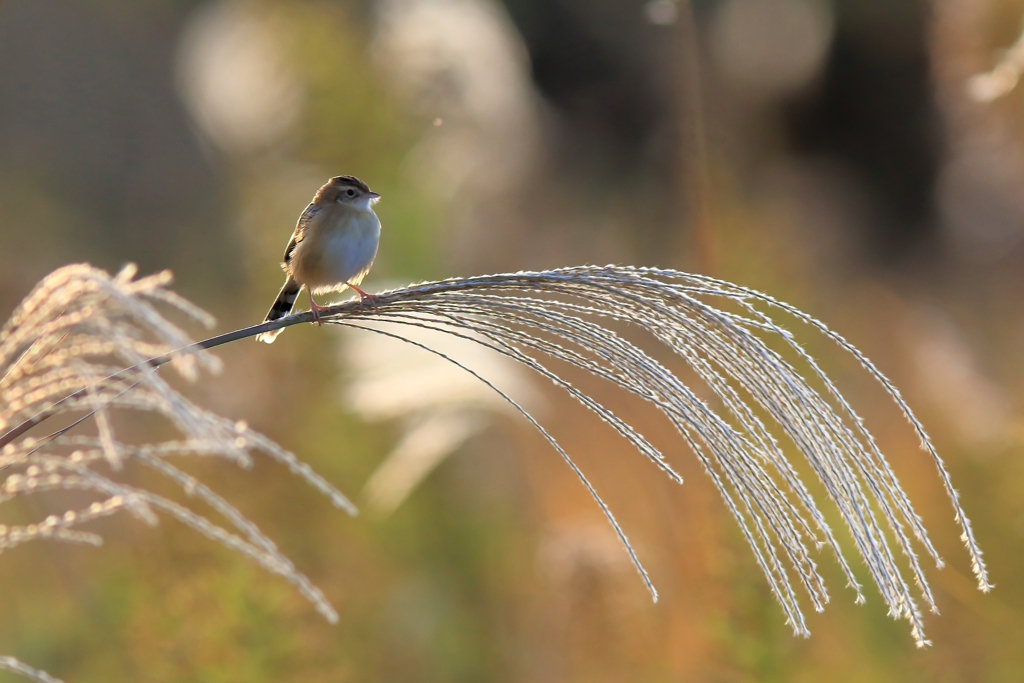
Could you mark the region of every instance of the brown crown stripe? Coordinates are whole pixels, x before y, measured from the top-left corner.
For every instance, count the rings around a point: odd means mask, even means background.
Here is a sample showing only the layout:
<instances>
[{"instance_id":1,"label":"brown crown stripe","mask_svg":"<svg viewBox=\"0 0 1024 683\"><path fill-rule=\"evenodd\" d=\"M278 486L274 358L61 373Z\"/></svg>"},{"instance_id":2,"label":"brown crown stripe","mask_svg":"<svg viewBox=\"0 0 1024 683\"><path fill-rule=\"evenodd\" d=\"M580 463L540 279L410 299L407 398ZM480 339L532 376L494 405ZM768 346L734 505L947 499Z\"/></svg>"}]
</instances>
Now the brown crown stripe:
<instances>
[{"instance_id":1,"label":"brown crown stripe","mask_svg":"<svg viewBox=\"0 0 1024 683\"><path fill-rule=\"evenodd\" d=\"M351 185L356 188L365 193L370 191L368 185L356 177L349 175L342 175L331 178L330 183L336 185Z\"/></svg>"}]
</instances>

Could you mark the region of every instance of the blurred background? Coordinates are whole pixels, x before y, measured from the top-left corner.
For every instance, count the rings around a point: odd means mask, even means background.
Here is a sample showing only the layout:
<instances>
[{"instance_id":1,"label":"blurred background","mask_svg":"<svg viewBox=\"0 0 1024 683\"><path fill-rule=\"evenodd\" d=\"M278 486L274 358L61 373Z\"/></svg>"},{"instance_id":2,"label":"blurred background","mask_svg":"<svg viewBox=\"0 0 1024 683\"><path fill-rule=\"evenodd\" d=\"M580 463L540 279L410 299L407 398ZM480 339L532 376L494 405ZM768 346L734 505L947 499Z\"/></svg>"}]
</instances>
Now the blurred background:
<instances>
[{"instance_id":1,"label":"blurred background","mask_svg":"<svg viewBox=\"0 0 1024 683\"><path fill-rule=\"evenodd\" d=\"M189 465L261 526L334 603L343 619L331 627L286 583L172 521L151 530L127 517L105 520L103 549L29 544L0 560L0 650L69 681L1010 681L1024 671L1024 429L1024 88L1015 88L1024 48L1014 47L1024 16L1022 0L467 0L73 0L0 1L0 318L46 273L68 262L174 270L177 290L218 317L218 332L261 321L283 278L277 264L298 215L327 176L355 173L381 194L382 244L367 288L458 275L592 263L654 265L704 273L762 290L820 318L863 350L895 381L936 440L988 559L996 590L977 592L937 475L893 405L852 362L804 328L797 330L872 428L949 564L929 573L942 614L925 620L935 647L916 651L905 622L890 621L876 592L858 607L831 558L821 560L834 599L823 614L809 614L810 640L793 638L748 547L695 458L654 413L584 378L574 378L662 448L687 481L674 487L596 419L551 387L487 357L471 359L530 407L590 476L629 533L663 598L655 606L593 502L555 452L522 419L423 355L338 329L290 328L272 348L244 340L221 349L225 370L190 389L205 406L269 434L355 498L365 514L353 520L265 461L249 472L203 462Z\"/></svg>"}]
</instances>

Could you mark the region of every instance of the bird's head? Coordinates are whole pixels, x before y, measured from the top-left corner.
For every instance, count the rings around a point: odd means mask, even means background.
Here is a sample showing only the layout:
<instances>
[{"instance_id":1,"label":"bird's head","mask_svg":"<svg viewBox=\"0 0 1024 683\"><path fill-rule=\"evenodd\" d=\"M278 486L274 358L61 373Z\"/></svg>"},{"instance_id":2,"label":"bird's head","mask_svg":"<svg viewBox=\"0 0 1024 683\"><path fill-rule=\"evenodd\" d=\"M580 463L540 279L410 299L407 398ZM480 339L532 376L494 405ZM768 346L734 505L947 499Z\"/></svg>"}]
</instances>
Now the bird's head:
<instances>
[{"instance_id":1,"label":"bird's head","mask_svg":"<svg viewBox=\"0 0 1024 683\"><path fill-rule=\"evenodd\" d=\"M344 175L331 178L318 192L314 202L319 205L335 202L358 209L367 210L380 199L380 195L370 190L364 182L353 176Z\"/></svg>"}]
</instances>

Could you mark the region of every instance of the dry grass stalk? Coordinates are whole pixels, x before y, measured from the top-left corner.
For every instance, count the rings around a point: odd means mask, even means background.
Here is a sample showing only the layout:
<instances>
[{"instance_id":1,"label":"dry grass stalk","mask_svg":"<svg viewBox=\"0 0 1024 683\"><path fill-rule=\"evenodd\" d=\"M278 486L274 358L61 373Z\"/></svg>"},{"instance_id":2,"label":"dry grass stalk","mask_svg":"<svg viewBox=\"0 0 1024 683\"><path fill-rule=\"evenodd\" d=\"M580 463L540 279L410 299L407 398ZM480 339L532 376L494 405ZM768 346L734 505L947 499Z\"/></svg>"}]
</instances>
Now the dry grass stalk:
<instances>
[{"instance_id":1,"label":"dry grass stalk","mask_svg":"<svg viewBox=\"0 0 1024 683\"><path fill-rule=\"evenodd\" d=\"M8 656L0 656L0 669L10 671L21 675L32 680L38 681L41 683L64 683L59 679L55 678L43 671L36 669L25 664L16 658Z\"/></svg>"},{"instance_id":2,"label":"dry grass stalk","mask_svg":"<svg viewBox=\"0 0 1024 683\"><path fill-rule=\"evenodd\" d=\"M235 550L293 583L331 623L339 618L324 596L259 529L221 496L171 463L168 456L216 456L248 468L258 450L281 462L345 510L356 513L347 498L290 453L240 422L232 422L198 407L168 385L146 360L162 353L185 378L195 378L198 367L217 369L216 359L190 345L190 339L160 313L153 304L167 304L201 321L211 322L205 314L164 288L171 278L167 272L134 281L134 266L113 277L83 264L61 268L43 280L23 302L0 332L0 430L5 431L35 416L52 414L59 400L59 410L94 416L98 435L90 437L65 434L65 428L43 438L23 437L5 444L0 452L0 500L52 491L77 491L92 494L93 502L26 525L0 525L0 552L38 538L100 544L101 538L78 527L93 519L126 510L147 524L156 524L160 512ZM134 445L117 441L107 413L123 409L147 411L165 417L182 436L174 441ZM222 516L219 524L168 497L118 481L117 474L129 460L155 470L180 487L188 499L201 501Z\"/></svg>"},{"instance_id":3,"label":"dry grass stalk","mask_svg":"<svg viewBox=\"0 0 1024 683\"><path fill-rule=\"evenodd\" d=\"M807 353L769 315L782 312L814 327L854 357L890 394L933 459L953 505L981 590L990 588L981 555L945 469L924 430L892 384L859 351L815 319L764 294L715 279L666 270L606 266L494 275L424 283L380 293L375 310L350 301L330 308L324 321L361 329L363 319L440 330L490 347L547 377L602 418L675 482L683 481L663 455L628 424L550 369L550 358L584 369L651 402L668 418L704 466L739 525L795 633L809 636L793 580L803 587L817 611L829 600L810 549L830 546L860 602L864 596L825 518L778 441L777 431L805 458L836 506L892 616L909 619L916 643L926 645L916 598L904 574L908 572L930 610L936 609L911 536L942 566L921 521L862 421ZM207 323L206 315L168 290L166 273L135 280L131 266L114 277L85 265L64 267L41 281L0 332L0 467L9 472L0 485L0 500L52 490L87 491L96 498L91 504L23 526L0 526L0 551L36 538L99 543L99 537L78 527L91 519L123 510L152 525L163 512L291 581L332 623L338 617L317 588L246 518L218 494L167 461L169 455L219 456L247 468L256 450L282 462L342 508L355 513L350 501L294 456L241 423L233 423L192 404L160 378L155 367L168 361L187 379L217 363L204 349L262 332L311 320L308 312L192 344L154 305L169 305ZM640 327L681 357L713 391L720 406L718 412L664 366L609 325ZM126 408L164 415L182 435L178 440L138 445L119 442L110 425L109 412ZM117 481L116 474L127 460L157 471L220 514L220 524L165 496ZM22 436L27 429L63 410L95 416L96 436L71 436L62 430L42 439ZM656 590L611 512L573 460L530 415L505 397L538 429L578 475L611 523L653 597ZM765 340L773 338L805 365L817 388ZM399 331L372 330L407 341Z\"/></svg>"},{"instance_id":4,"label":"dry grass stalk","mask_svg":"<svg viewBox=\"0 0 1024 683\"><path fill-rule=\"evenodd\" d=\"M601 417L676 482L682 480L656 448L598 402L553 372L547 360L554 358L601 377L653 403L669 419L705 467L747 539L795 634L809 635L791 578L804 587L816 611L829 599L810 550L827 544L833 551L860 603L864 596L828 524L773 432L781 432L807 461L838 510L892 616L909 619L916 643L925 645L920 609L904 574L907 570L929 610L938 611L910 537L917 539L938 566L942 564L921 521L862 420L793 336L770 316L781 312L809 325L847 351L884 387L911 425L934 463L950 498L981 590L990 589L984 562L944 466L922 426L890 381L859 351L819 321L764 294L715 279L667 270L608 266L582 267L456 279L420 284L379 294L377 310L362 310L354 303L333 307L328 322L357 328L361 318L442 331L481 343L545 375ZM601 321L631 324L648 332L680 356L712 390L725 411L716 412L667 368ZM620 526L583 474L548 433L527 416L578 474L613 526L653 596L656 592ZM818 388L766 341L773 337L804 363ZM401 333L373 331L401 338Z\"/></svg>"}]
</instances>

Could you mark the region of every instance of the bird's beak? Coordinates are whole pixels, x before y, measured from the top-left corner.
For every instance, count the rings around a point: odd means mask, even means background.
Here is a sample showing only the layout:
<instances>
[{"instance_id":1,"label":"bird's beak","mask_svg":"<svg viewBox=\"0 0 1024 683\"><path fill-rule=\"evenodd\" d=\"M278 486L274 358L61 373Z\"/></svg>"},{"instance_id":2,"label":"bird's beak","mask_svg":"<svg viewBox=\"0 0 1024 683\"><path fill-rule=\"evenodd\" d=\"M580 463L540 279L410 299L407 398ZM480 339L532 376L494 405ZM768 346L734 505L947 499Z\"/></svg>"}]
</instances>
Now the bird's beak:
<instances>
[{"instance_id":1,"label":"bird's beak","mask_svg":"<svg viewBox=\"0 0 1024 683\"><path fill-rule=\"evenodd\" d=\"M378 193L371 191L369 193L368 191L368 196L372 199L376 199L381 197L382 196Z\"/></svg>"}]
</instances>

